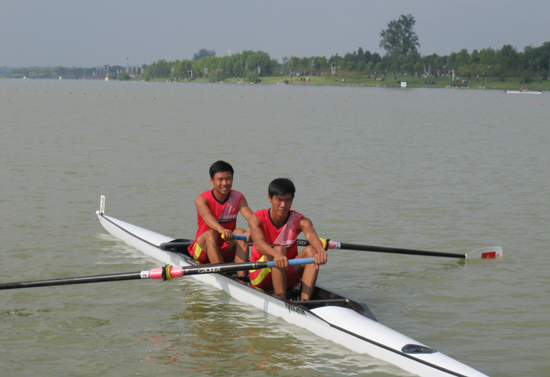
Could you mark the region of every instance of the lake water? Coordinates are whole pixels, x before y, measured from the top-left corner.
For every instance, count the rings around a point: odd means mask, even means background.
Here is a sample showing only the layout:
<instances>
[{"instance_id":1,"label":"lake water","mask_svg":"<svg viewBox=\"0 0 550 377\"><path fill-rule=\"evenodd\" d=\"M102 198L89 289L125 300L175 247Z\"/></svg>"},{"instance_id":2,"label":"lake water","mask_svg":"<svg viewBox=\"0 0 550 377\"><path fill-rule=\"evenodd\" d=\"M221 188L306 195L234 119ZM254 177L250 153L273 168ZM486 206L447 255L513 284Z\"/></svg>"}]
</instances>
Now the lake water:
<instances>
[{"instance_id":1,"label":"lake water","mask_svg":"<svg viewBox=\"0 0 550 377\"><path fill-rule=\"evenodd\" d=\"M95 216L101 193L107 197L106 214L173 237L192 238L196 230L195 196L210 188L208 169L213 161L223 158L235 167L234 188L244 193L253 210L268 208L267 184L279 176L292 177L298 189L293 208L310 217L320 235L342 242L463 253L486 246L501 245L504 259L471 261L350 251L331 251L318 283L365 302L380 322L492 376L542 376L550 374L550 197L550 95L505 94L501 91L280 85L262 85L46 80L0 80L0 241L1 284L7 282L137 271L162 265L107 235ZM171 376L175 374L313 376L333 375L406 376L400 369L319 338L302 329L241 303L190 278L171 282L135 281L1 291L0 298L0 367L3 376L120 375Z\"/></svg>"}]
</instances>

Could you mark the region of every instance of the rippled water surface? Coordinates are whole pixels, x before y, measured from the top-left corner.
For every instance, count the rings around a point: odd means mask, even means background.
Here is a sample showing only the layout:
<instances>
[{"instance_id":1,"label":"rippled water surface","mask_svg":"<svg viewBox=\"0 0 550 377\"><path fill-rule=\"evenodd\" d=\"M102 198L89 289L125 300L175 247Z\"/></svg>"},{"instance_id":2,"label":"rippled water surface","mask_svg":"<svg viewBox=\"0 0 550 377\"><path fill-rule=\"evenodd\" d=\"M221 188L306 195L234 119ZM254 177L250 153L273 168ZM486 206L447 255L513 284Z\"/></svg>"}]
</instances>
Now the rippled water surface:
<instances>
[{"instance_id":1,"label":"rippled water surface","mask_svg":"<svg viewBox=\"0 0 550 377\"><path fill-rule=\"evenodd\" d=\"M450 259L343 251L331 251L329 264L322 269L318 283L366 302L380 322L492 376L541 376L550 374L550 291L549 233L550 215L550 102L547 95L509 95L500 91L263 85L74 81L0 80L0 243L1 283L7 282L136 271L161 265L106 234L95 217L101 193L107 197L107 214L173 237L193 237L195 230L194 196L210 187L207 167L218 158L229 161L236 170L234 188L244 193L253 210L267 208L267 185L274 177L285 176L293 179L298 189L293 207L312 219L319 234L343 242L464 253L483 246L501 245L505 256L501 261L459 261ZM408 376L402 370L319 338L306 331L241 303L190 278L172 282L138 281L1 291L0 298L0 364L2 376L119 375L241 375L318 376L331 375Z\"/></svg>"}]
</instances>

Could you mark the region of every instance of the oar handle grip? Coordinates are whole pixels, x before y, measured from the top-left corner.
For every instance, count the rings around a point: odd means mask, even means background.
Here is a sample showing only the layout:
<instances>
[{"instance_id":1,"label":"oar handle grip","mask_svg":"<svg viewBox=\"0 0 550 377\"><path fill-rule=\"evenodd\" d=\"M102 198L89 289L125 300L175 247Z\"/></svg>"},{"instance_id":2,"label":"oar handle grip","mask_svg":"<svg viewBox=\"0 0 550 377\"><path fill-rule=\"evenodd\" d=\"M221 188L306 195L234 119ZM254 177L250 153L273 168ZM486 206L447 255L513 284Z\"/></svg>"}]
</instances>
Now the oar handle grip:
<instances>
[{"instance_id":1,"label":"oar handle grip","mask_svg":"<svg viewBox=\"0 0 550 377\"><path fill-rule=\"evenodd\" d=\"M238 234L233 234L233 239L236 240L241 241L245 241L247 240L247 236L246 235ZM225 237L222 233L222 238L225 239Z\"/></svg>"},{"instance_id":2,"label":"oar handle grip","mask_svg":"<svg viewBox=\"0 0 550 377\"><path fill-rule=\"evenodd\" d=\"M300 259L292 259L288 260L289 266L298 265L311 264L315 263L314 258L304 258ZM275 267L275 261L268 261L267 264L268 267Z\"/></svg>"}]
</instances>

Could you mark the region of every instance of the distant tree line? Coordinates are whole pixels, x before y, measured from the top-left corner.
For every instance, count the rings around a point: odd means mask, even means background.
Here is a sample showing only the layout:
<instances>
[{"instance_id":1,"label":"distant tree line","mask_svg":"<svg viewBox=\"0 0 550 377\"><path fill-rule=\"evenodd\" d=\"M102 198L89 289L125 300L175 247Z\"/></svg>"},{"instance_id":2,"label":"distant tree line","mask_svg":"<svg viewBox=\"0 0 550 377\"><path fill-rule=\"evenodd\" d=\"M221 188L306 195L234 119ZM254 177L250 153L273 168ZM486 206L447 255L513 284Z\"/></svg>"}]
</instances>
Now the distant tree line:
<instances>
[{"instance_id":1,"label":"distant tree line","mask_svg":"<svg viewBox=\"0 0 550 377\"><path fill-rule=\"evenodd\" d=\"M523 77L526 82L535 77L547 78L549 74L550 54L550 42L545 42L539 47L526 46L523 52L508 44L499 49L487 48L480 50L474 50L470 53L464 48L460 52L442 56L435 54L422 56L417 50L409 51L406 55L399 52L385 54L384 56L359 48L342 56L336 54L327 59L323 56L302 57L292 56L284 57L281 62L271 58L268 53L261 51L245 51L228 56L220 57L211 56L194 61L190 60L172 61L160 60L146 67L144 75L146 79L163 77L163 78L188 79L207 76L213 81L221 81L228 77L246 77L257 73L257 67L260 66L260 76L287 75L303 74L308 75L332 75L332 70L339 76L378 76L399 74L436 76L454 71L455 75L497 77L503 79L507 77ZM207 68L207 74L203 68Z\"/></svg>"},{"instance_id":2,"label":"distant tree line","mask_svg":"<svg viewBox=\"0 0 550 377\"><path fill-rule=\"evenodd\" d=\"M59 77L66 79L81 79L85 76L89 77L96 73L97 76L105 76L108 70L110 77L116 77L118 73L126 70L126 68L119 65L106 65L99 67L90 67L86 68L78 67L74 67L70 68L61 66L49 67L42 67L20 68L15 69L11 68L6 76L19 78L23 77L32 78L52 78L56 79Z\"/></svg>"},{"instance_id":3,"label":"distant tree line","mask_svg":"<svg viewBox=\"0 0 550 377\"><path fill-rule=\"evenodd\" d=\"M199 77L207 77L212 81L222 81L228 77L254 78L260 75L273 75L277 73L278 63L275 59L271 59L268 53L261 51L252 51L250 50L221 57L209 56L201 58L197 60L176 60L170 62L162 59L146 67L144 71L144 79L159 78L186 79L190 80ZM258 74L258 67L260 67L260 74Z\"/></svg>"},{"instance_id":4,"label":"distant tree line","mask_svg":"<svg viewBox=\"0 0 550 377\"><path fill-rule=\"evenodd\" d=\"M193 60L169 62L162 60L147 67L145 77L156 77L191 78L204 76L206 67L210 81L222 80L227 77L251 77L256 74L256 68L260 67L261 75L287 75L302 74L307 75L384 76L388 74L405 74L421 76L437 76L453 72L458 76L480 76L505 78L510 77L522 77L525 82L529 82L533 77L548 77L550 73L550 42L545 42L539 47L526 46L522 53L510 44L504 45L501 49L486 48L479 51L475 49L470 53L465 48L459 52L441 56L434 54L422 56L418 51L420 45L418 37L414 31L415 18L409 13L389 22L386 29L380 32L380 46L387 52L384 56L359 48L342 56L336 54L327 59L323 56L302 57L292 56L284 57L280 63L262 51L246 51L229 56L215 57L215 51L202 49L194 55Z\"/></svg>"},{"instance_id":5,"label":"distant tree line","mask_svg":"<svg viewBox=\"0 0 550 377\"><path fill-rule=\"evenodd\" d=\"M371 55L369 51L363 51L360 47L357 52L347 53L344 57L332 56L322 68L327 69L329 65L335 65L339 67L338 71L342 74L356 75L393 73L428 75L432 76L436 74L447 73L454 69L456 75L488 76L501 78L531 75L539 77L549 75L550 49L550 42L545 42L539 47L526 46L523 52L518 52L516 48L508 44L499 49L486 48L479 51L475 49L470 53L464 48L460 52L442 56L435 54L421 56L418 52L412 52L406 55L398 54L393 55L387 54L380 58L376 53Z\"/></svg>"},{"instance_id":6,"label":"distant tree line","mask_svg":"<svg viewBox=\"0 0 550 377\"><path fill-rule=\"evenodd\" d=\"M525 83L536 77L545 78L550 76L550 42L545 42L539 47L526 46L521 52L511 45L507 44L496 50L490 47L480 50L475 49L470 53L466 49L446 55L421 55L418 50L420 43L414 31L415 19L410 13L389 22L386 29L380 32L380 45L387 52L383 55L360 48L343 56L336 54L327 59L323 56L300 57L292 56L284 57L280 63L266 52L249 50L217 58L214 50L200 49L191 59L168 61L163 59L143 67L143 79L162 78L180 80L190 80L200 77L208 77L209 81L222 81L229 77L241 77L248 81L259 81L259 76L292 75L384 76L388 74L397 75L437 76L454 72L455 75L497 77L503 80L507 77L521 77ZM81 78L84 74L83 68L48 67L41 68L12 69L9 74L13 77L52 77ZM114 66L110 68L111 73L122 71L124 67ZM91 75L94 67L85 69Z\"/></svg>"}]
</instances>

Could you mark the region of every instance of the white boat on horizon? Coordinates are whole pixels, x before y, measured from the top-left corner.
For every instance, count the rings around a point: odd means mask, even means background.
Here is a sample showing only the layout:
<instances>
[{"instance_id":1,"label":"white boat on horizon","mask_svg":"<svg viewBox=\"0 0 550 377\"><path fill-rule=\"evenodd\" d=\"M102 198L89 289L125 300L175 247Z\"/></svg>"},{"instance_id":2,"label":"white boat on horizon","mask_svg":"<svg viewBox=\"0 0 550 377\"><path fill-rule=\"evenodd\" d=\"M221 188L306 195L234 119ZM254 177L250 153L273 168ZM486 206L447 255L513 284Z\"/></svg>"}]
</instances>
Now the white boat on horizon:
<instances>
[{"instance_id":1,"label":"white boat on horizon","mask_svg":"<svg viewBox=\"0 0 550 377\"><path fill-rule=\"evenodd\" d=\"M524 91L519 90L517 91L505 90L505 93L510 94L538 94L538 95L542 94L542 91L528 91L522 90Z\"/></svg>"}]
</instances>

